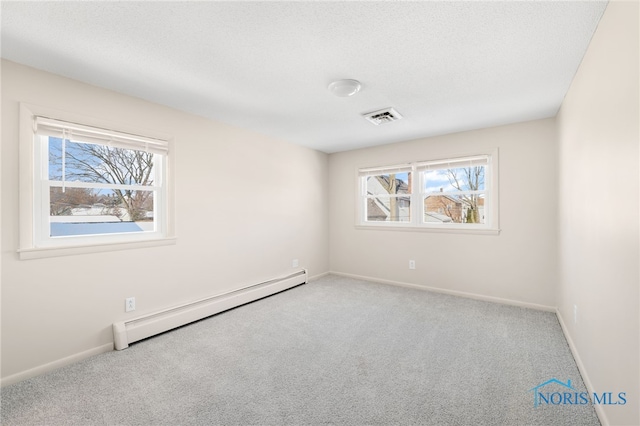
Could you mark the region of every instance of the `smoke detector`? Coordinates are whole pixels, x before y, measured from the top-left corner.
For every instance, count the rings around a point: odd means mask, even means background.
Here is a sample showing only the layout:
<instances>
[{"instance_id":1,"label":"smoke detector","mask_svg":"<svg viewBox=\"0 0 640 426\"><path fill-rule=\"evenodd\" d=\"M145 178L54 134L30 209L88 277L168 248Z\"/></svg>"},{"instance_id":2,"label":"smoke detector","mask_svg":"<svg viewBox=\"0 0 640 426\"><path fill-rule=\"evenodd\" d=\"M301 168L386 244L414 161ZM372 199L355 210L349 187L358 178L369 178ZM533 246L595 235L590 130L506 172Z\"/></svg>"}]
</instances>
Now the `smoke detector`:
<instances>
[{"instance_id":1,"label":"smoke detector","mask_svg":"<svg viewBox=\"0 0 640 426\"><path fill-rule=\"evenodd\" d=\"M379 110L364 114L362 114L364 118L376 125L396 121L402 118L402 115L398 113L395 109L391 108L384 108L386 109Z\"/></svg>"}]
</instances>

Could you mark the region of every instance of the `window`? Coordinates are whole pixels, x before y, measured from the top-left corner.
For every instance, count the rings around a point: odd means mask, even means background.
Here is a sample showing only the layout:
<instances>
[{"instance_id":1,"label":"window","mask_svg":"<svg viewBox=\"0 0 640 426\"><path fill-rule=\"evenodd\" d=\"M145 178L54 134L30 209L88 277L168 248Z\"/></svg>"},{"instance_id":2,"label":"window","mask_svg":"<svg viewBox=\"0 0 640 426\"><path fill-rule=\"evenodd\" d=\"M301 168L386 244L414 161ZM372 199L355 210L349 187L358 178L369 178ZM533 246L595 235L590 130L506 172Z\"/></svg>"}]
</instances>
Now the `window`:
<instances>
[{"instance_id":1,"label":"window","mask_svg":"<svg viewBox=\"0 0 640 426\"><path fill-rule=\"evenodd\" d=\"M366 205L365 209L367 222L396 222L407 223L411 221L411 178L412 174L411 169L405 168L396 169L392 168L380 169L376 169L363 173L363 190L365 194Z\"/></svg>"},{"instance_id":2,"label":"window","mask_svg":"<svg viewBox=\"0 0 640 426\"><path fill-rule=\"evenodd\" d=\"M392 166L360 169L358 173L359 177L358 225L415 228L437 230L490 231L496 232L498 228L497 189L497 151L491 154L412 163Z\"/></svg>"},{"instance_id":3,"label":"window","mask_svg":"<svg viewBox=\"0 0 640 426\"><path fill-rule=\"evenodd\" d=\"M103 245L116 250L126 244L164 240L170 237L167 169L168 165L169 141L146 137L89 126L28 113L31 122L30 141L20 154L30 155L31 164L24 160L20 167L31 171L29 177L23 169L23 177L30 182L28 200L21 201L21 209L30 206L30 222L21 229L21 258L40 257L70 253L51 250Z\"/></svg>"},{"instance_id":4,"label":"window","mask_svg":"<svg viewBox=\"0 0 640 426\"><path fill-rule=\"evenodd\" d=\"M424 223L484 225L487 219L486 199L487 201L486 181L489 177L487 168L489 163L488 156L475 157L423 163L415 167L420 171L421 193L421 205L423 209L422 219Z\"/></svg>"}]
</instances>

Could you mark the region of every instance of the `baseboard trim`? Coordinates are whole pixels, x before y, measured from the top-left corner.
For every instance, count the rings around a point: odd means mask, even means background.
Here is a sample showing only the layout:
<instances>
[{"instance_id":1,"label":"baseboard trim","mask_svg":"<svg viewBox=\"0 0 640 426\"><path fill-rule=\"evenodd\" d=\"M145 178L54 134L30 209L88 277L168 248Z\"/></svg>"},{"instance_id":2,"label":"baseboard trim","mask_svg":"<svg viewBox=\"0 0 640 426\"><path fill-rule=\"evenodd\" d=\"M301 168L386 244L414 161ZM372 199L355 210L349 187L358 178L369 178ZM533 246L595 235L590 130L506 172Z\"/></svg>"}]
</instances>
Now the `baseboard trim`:
<instances>
[{"instance_id":1,"label":"baseboard trim","mask_svg":"<svg viewBox=\"0 0 640 426\"><path fill-rule=\"evenodd\" d=\"M577 349L568 331L568 329L559 309L556 307L556 315L560 324L561 328L583 380L589 394L592 395L595 391L586 369L580 357ZM602 405L600 404L593 404L594 408L602 426L609 426L610 423Z\"/></svg>"},{"instance_id":2,"label":"baseboard trim","mask_svg":"<svg viewBox=\"0 0 640 426\"><path fill-rule=\"evenodd\" d=\"M403 287L422 290L451 295L472 299L508 305L556 313L556 307L537 304L508 299L465 292L415 284L378 278L340 272L331 271L330 274L351 278Z\"/></svg>"},{"instance_id":3,"label":"baseboard trim","mask_svg":"<svg viewBox=\"0 0 640 426\"><path fill-rule=\"evenodd\" d=\"M332 272L328 272L328 271L323 273L309 277L308 280L309 282L317 280L330 274Z\"/></svg>"},{"instance_id":4,"label":"baseboard trim","mask_svg":"<svg viewBox=\"0 0 640 426\"><path fill-rule=\"evenodd\" d=\"M30 378L38 376L42 374L47 373L65 366L76 363L90 357L100 354L112 351L114 350L113 342L108 343L92 349L71 355L67 357L20 372L0 379L0 386L3 387L26 380Z\"/></svg>"}]
</instances>

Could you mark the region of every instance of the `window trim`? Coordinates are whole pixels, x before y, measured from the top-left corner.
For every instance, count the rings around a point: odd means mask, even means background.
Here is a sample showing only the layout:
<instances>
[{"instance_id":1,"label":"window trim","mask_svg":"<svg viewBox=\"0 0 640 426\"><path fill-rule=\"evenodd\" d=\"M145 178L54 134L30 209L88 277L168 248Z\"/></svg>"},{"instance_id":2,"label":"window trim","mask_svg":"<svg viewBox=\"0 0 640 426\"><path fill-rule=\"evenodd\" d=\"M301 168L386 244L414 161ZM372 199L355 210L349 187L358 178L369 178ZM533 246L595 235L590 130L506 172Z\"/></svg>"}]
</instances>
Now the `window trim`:
<instances>
[{"instance_id":1,"label":"window trim","mask_svg":"<svg viewBox=\"0 0 640 426\"><path fill-rule=\"evenodd\" d=\"M174 220L174 187L173 172L174 168L173 137L161 133L114 123L82 115L26 103L20 103L19 156L19 185L20 233L18 255L21 260L139 248L176 244ZM78 238L58 244L41 245L37 243L34 227L40 225L35 223L37 217L35 209L41 201L35 199L38 192L35 187L41 183L35 181L35 155L42 155L36 151L34 119L39 116L43 116L51 119L74 123L83 123L82 125L93 128L112 129L116 132L135 135L146 135L150 138L167 141L170 154L164 156L163 166L165 178L163 196L165 200L162 207L164 218L163 225L160 225L161 233L142 235L137 233L118 238L109 235L96 237Z\"/></svg>"},{"instance_id":2,"label":"window trim","mask_svg":"<svg viewBox=\"0 0 640 426\"><path fill-rule=\"evenodd\" d=\"M389 166L369 167L361 167L356 169L356 209L355 228L362 230L376 230L467 234L488 235L499 235L499 152L498 147L469 154L451 155L438 159L409 162ZM487 211L488 222L482 226L475 224L435 224L425 223L420 220L424 202L423 198L426 194L422 189L423 178L422 173L428 165L463 159L472 159L477 157L488 157L488 182L485 182L485 193L489 195L489 200L485 207ZM411 200L411 222L378 222L365 220L367 198L362 177L375 174L375 172L386 172L390 170L398 170L411 171L414 175L410 196Z\"/></svg>"}]
</instances>

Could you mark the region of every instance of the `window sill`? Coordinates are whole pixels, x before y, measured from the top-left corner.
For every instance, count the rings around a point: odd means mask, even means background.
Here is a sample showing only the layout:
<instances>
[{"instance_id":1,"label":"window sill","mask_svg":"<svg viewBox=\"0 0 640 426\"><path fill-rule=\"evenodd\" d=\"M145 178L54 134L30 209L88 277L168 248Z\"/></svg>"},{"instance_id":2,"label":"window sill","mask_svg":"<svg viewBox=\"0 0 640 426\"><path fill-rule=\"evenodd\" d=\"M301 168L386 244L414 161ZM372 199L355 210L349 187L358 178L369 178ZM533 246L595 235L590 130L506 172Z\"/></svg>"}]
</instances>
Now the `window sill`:
<instances>
[{"instance_id":1,"label":"window sill","mask_svg":"<svg viewBox=\"0 0 640 426\"><path fill-rule=\"evenodd\" d=\"M456 228L434 227L397 226L391 225L383 226L385 225L378 226L374 225L357 225L354 227L358 230L367 230L390 231L417 232L437 233L460 234L487 235L496 236L500 234L500 229L490 228L475 229L469 228Z\"/></svg>"},{"instance_id":2,"label":"window sill","mask_svg":"<svg viewBox=\"0 0 640 426\"><path fill-rule=\"evenodd\" d=\"M18 252L20 260L27 260L63 256L76 255L94 253L116 251L170 245L176 244L176 237L166 238L147 240L124 242L84 245L45 247L19 249Z\"/></svg>"}]
</instances>

